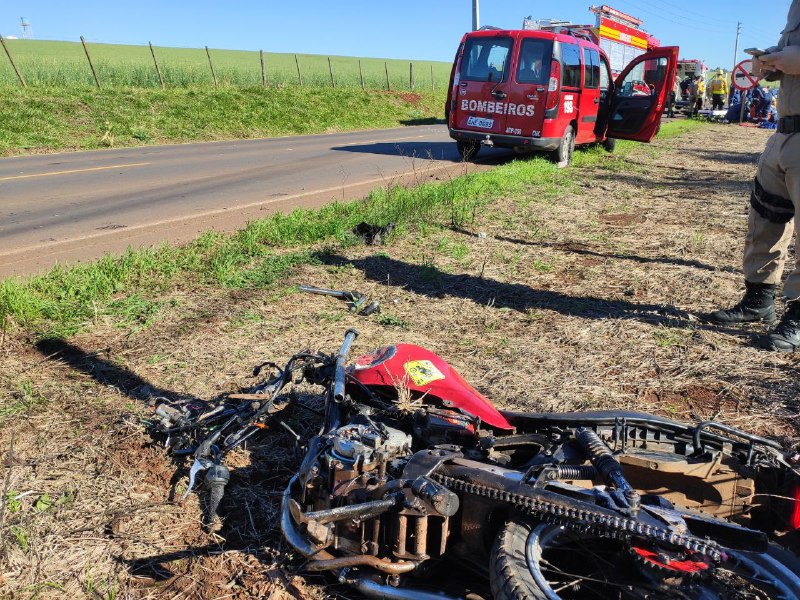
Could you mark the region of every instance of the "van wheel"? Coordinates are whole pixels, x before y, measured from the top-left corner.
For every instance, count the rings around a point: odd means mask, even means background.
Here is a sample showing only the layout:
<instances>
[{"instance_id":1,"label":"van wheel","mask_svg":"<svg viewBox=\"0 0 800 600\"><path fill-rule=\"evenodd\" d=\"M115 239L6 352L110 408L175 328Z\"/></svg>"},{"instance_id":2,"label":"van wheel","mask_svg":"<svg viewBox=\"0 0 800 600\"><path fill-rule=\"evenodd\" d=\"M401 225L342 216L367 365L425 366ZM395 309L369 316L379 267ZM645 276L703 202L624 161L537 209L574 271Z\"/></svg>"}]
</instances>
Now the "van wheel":
<instances>
[{"instance_id":1,"label":"van wheel","mask_svg":"<svg viewBox=\"0 0 800 600\"><path fill-rule=\"evenodd\" d=\"M477 155L480 149L480 145L476 142L471 140L464 140L466 141L459 140L457 143L457 150L463 161L470 161Z\"/></svg>"},{"instance_id":2,"label":"van wheel","mask_svg":"<svg viewBox=\"0 0 800 600\"><path fill-rule=\"evenodd\" d=\"M603 141L602 145L605 150L610 153L613 153L616 147L617 140L614 138L607 138Z\"/></svg>"},{"instance_id":3,"label":"van wheel","mask_svg":"<svg viewBox=\"0 0 800 600\"><path fill-rule=\"evenodd\" d=\"M575 146L575 138L573 126L569 125L566 128L558 148L550 154L551 160L556 163L559 168L563 168L569 165L571 161Z\"/></svg>"}]
</instances>

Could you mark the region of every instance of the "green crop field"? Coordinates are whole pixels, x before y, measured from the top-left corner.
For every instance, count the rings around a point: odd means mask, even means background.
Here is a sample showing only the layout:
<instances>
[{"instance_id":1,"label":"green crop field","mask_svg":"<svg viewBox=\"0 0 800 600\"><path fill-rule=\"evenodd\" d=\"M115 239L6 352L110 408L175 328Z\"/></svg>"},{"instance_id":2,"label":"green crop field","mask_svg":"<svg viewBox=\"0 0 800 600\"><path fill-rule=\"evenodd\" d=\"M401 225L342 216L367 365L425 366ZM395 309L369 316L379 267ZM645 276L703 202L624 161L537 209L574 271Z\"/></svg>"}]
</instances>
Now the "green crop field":
<instances>
[{"instance_id":1,"label":"green crop field","mask_svg":"<svg viewBox=\"0 0 800 600\"><path fill-rule=\"evenodd\" d=\"M268 86L300 85L300 76L304 86L331 87L331 69L336 87L361 87L360 62L365 87L371 89L387 89L387 70L391 90L409 90L412 68L415 90L441 89L448 82L451 65L443 62L390 60L367 58L298 54L296 63L294 54L263 53ZM81 42L67 42L12 39L4 41L29 86L96 86ZM159 87L160 83L149 46L94 44L86 42L102 87ZM185 87L214 85L206 49L154 47L155 53L167 87ZM251 86L263 84L259 52L209 49L215 73L220 85ZM0 57L0 85L20 85L7 57L2 53Z\"/></svg>"}]
</instances>

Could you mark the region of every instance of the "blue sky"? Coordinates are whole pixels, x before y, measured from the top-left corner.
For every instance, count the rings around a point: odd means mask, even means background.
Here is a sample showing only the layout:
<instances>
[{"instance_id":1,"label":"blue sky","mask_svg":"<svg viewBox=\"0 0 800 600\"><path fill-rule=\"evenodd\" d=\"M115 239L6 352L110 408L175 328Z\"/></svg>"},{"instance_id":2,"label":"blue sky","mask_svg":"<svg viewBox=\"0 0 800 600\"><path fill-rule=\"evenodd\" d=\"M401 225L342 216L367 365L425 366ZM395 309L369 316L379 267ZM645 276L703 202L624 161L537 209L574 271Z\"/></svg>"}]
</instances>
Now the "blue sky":
<instances>
[{"instance_id":1,"label":"blue sky","mask_svg":"<svg viewBox=\"0 0 800 600\"><path fill-rule=\"evenodd\" d=\"M471 0L355 0L351 1L313 0L235 0L227 2L200 0L140 0L134 3L124 0L1 0L0 5L0 35L20 35L20 17L28 17L35 39L78 41L82 34L91 42L145 44L150 41L159 46L198 47L339 55L450 61L461 35L471 27ZM764 47L776 43L791 0L746 1L742 0L609 0L609 5L642 19L646 30L667 45L680 45L682 58L702 58L710 66L732 67L737 20L743 22L739 49L754 46ZM580 23L594 23L594 15L589 12L590 0L480 0L481 23L507 28L519 28L524 17L565 19Z\"/></svg>"}]
</instances>

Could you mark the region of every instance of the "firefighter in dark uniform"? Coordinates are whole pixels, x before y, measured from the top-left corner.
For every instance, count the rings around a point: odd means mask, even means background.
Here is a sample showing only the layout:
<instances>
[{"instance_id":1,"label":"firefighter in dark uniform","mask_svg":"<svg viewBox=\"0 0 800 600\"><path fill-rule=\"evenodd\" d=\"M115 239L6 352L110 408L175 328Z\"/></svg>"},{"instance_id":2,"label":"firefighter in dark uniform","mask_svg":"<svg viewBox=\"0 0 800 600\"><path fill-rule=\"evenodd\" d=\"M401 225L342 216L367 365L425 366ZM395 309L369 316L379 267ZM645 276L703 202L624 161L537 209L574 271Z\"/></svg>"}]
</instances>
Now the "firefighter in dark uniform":
<instances>
[{"instance_id":1,"label":"firefighter in dark uniform","mask_svg":"<svg viewBox=\"0 0 800 600\"><path fill-rule=\"evenodd\" d=\"M786 26L782 33L778 46L768 50L768 54L753 60L754 75L780 80L780 93L778 131L769 139L759 162L751 198L743 264L746 291L742 300L730 309L716 311L707 316L713 321L726 324L760 321L775 321L775 298L777 286L780 282L788 250L794 233L796 249L800 250L800 227L794 228L795 215L800 207L800 0L792 0ZM771 350L790 352L800 348L800 259L783 285L783 294L787 300L782 319L761 341L762 346Z\"/></svg>"}]
</instances>

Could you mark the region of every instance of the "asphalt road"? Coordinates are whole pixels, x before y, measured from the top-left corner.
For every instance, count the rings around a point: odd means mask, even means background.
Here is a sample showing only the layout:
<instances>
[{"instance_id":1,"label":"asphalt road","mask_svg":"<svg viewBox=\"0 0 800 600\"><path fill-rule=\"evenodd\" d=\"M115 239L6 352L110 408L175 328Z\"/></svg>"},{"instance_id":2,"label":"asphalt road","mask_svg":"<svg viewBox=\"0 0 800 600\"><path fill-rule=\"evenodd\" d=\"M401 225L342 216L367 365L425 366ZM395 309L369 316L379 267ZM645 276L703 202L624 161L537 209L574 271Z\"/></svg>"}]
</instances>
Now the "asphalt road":
<instances>
[{"instance_id":1,"label":"asphalt road","mask_svg":"<svg viewBox=\"0 0 800 600\"><path fill-rule=\"evenodd\" d=\"M364 196L370 189L394 183L408 184L497 163L509 155L507 151L482 149L480 165L460 165L455 146L443 124L347 133L65 153L0 159L0 277L31 274L52 268L56 263L67 264L123 251L129 246L137 247L165 242L185 242L210 229L232 231L276 211L288 212L298 206L318 206L334 199L347 200Z\"/></svg>"}]
</instances>

